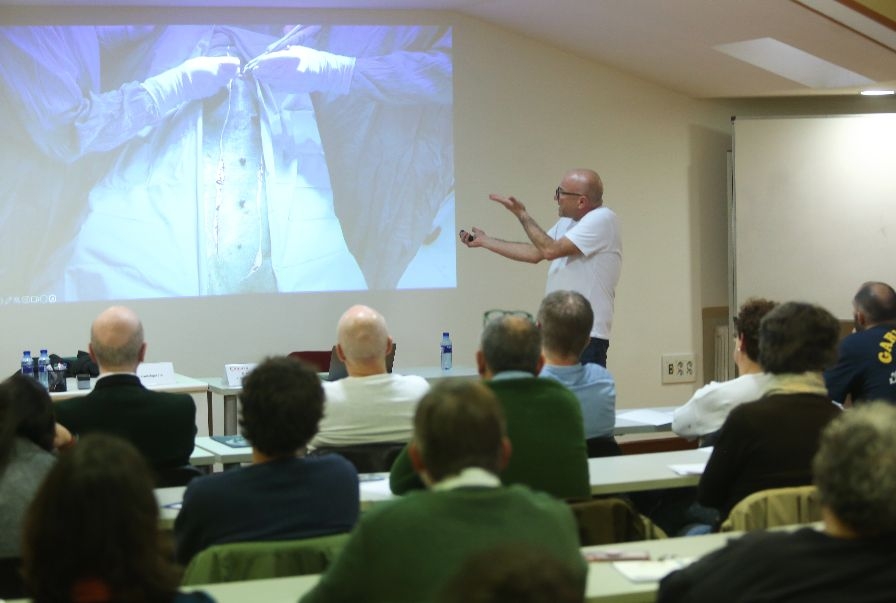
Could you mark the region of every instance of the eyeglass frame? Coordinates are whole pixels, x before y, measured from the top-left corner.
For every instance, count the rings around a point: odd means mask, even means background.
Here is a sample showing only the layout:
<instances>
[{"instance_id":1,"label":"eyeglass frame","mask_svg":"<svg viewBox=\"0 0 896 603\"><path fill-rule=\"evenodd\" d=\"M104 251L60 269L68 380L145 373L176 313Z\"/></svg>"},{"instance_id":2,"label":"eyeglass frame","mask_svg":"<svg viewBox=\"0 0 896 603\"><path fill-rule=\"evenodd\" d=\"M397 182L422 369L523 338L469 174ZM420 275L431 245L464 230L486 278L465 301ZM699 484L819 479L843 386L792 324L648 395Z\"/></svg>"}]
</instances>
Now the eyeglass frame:
<instances>
[{"instance_id":1,"label":"eyeglass frame","mask_svg":"<svg viewBox=\"0 0 896 603\"><path fill-rule=\"evenodd\" d=\"M483 326L484 326L496 319L506 316L514 316L524 318L535 324L535 319L533 315L527 311L519 310L490 309L483 313Z\"/></svg>"},{"instance_id":2,"label":"eyeglass frame","mask_svg":"<svg viewBox=\"0 0 896 603\"><path fill-rule=\"evenodd\" d=\"M559 200L560 196L564 195L571 196L588 196L581 193L566 191L559 186L555 189L554 198L555 200Z\"/></svg>"}]
</instances>

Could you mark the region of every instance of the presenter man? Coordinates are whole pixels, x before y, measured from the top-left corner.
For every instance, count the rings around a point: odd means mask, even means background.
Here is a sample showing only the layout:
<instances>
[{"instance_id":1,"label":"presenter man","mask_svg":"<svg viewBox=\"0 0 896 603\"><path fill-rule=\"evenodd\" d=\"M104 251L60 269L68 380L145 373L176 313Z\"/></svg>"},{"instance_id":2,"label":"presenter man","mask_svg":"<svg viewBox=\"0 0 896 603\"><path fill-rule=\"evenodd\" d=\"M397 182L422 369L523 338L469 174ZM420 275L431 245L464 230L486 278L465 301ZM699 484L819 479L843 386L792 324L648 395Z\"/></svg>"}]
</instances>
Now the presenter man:
<instances>
[{"instance_id":1,"label":"presenter man","mask_svg":"<svg viewBox=\"0 0 896 603\"><path fill-rule=\"evenodd\" d=\"M603 186L600 176L591 169L574 169L565 173L554 194L560 218L547 232L530 216L524 204L512 196L490 195L491 200L499 203L516 216L528 237L530 242L510 242L490 236L475 226L470 231L460 230L460 240L469 247L482 247L513 260L534 263L547 259L551 261L547 279L546 294L558 290L577 290L589 300L594 312L594 321L590 333L590 342L581 355L582 363L595 362L605 367L612 319L615 290L621 272L622 246L617 217L613 211L603 205Z\"/></svg>"}]
</instances>

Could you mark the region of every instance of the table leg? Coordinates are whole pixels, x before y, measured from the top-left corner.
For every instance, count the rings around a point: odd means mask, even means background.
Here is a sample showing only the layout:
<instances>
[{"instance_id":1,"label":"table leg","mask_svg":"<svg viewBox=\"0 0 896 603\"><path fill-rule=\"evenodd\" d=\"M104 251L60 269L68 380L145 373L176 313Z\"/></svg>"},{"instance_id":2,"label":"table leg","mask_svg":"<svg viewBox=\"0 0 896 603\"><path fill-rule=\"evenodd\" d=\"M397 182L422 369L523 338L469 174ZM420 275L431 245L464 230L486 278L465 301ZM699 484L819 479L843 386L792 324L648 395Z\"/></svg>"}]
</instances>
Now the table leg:
<instances>
[{"instance_id":1,"label":"table leg","mask_svg":"<svg viewBox=\"0 0 896 603\"><path fill-rule=\"evenodd\" d=\"M224 400L223 413L224 411L224 435L232 435L237 433L237 406L238 396L234 394L223 396Z\"/></svg>"},{"instance_id":2,"label":"table leg","mask_svg":"<svg viewBox=\"0 0 896 603\"><path fill-rule=\"evenodd\" d=\"M207 412L208 434L210 436L214 435L213 426L213 407L212 403L213 399L213 394L211 390L206 391L207 401Z\"/></svg>"}]
</instances>

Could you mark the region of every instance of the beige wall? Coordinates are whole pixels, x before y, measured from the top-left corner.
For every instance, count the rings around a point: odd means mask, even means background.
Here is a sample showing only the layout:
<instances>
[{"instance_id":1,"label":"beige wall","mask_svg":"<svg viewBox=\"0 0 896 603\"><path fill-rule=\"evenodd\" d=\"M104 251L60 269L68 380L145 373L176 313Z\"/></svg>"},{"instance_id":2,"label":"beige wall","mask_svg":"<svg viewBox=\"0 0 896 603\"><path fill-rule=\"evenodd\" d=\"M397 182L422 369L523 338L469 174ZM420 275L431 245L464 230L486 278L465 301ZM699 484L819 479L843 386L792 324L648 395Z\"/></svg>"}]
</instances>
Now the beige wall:
<instances>
[{"instance_id":1,"label":"beige wall","mask_svg":"<svg viewBox=\"0 0 896 603\"><path fill-rule=\"evenodd\" d=\"M523 231L509 213L486 199L490 192L513 194L525 202L536 219L547 229L557 216L552 194L564 169L581 166L597 168L606 184L606 203L619 214L623 231L624 259L608 365L617 378L620 407L681 403L693 392L694 385L660 385L660 355L665 352L692 352L701 355L700 308L727 304L727 240L726 153L730 145L730 116L736 112L733 102L693 100L638 79L478 21L447 15L455 24L456 163L457 226L477 226L501 238L520 239ZM484 309L495 308L536 310L543 292L546 265L519 265L484 251L458 248L458 286L456 290L190 299L131 303L144 318L149 344L149 360L173 360L177 371L195 377L221 374L225 362L256 361L266 354L330 347L338 314L354 302L368 303L385 313L399 346L395 367L436 363L440 331L450 330L455 343L455 365L472 365ZM74 304L65 306L4 308L0 318L4 338L0 351L12 371L22 348L44 346L63 354L86 348L88 324L103 304ZM414 15L396 15L412 23Z\"/></svg>"}]
</instances>

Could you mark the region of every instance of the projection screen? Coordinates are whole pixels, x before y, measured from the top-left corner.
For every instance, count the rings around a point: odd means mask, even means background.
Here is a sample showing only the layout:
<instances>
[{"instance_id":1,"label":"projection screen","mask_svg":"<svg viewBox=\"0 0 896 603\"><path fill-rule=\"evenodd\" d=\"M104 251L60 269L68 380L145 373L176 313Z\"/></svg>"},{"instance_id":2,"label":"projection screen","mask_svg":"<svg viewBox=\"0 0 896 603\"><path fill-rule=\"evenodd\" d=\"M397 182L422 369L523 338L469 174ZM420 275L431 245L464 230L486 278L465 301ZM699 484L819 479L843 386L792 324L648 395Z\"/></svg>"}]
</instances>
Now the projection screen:
<instances>
[{"instance_id":1,"label":"projection screen","mask_svg":"<svg viewBox=\"0 0 896 603\"><path fill-rule=\"evenodd\" d=\"M455 287L452 34L449 26L270 24L266 25L0 26L0 166L0 239L5 260L0 267L0 304L30 304L289 292L378 290Z\"/></svg>"}]
</instances>

